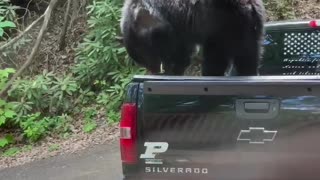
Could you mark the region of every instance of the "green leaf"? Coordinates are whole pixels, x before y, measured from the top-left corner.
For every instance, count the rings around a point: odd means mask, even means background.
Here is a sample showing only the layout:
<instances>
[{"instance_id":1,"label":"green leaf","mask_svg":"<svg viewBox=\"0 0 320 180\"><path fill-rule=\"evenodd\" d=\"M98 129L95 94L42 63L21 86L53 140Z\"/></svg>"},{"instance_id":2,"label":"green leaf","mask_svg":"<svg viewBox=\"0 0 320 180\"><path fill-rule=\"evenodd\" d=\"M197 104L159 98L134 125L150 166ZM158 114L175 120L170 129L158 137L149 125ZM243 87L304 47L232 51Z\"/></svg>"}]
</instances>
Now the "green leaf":
<instances>
[{"instance_id":1,"label":"green leaf","mask_svg":"<svg viewBox=\"0 0 320 180\"><path fill-rule=\"evenodd\" d=\"M0 22L0 28L8 27L15 28L16 26L13 22L9 21L2 21L4 22Z\"/></svg>"},{"instance_id":2,"label":"green leaf","mask_svg":"<svg viewBox=\"0 0 320 180\"><path fill-rule=\"evenodd\" d=\"M6 68L5 71L9 73L15 73L17 71L15 69L11 68Z\"/></svg>"},{"instance_id":3,"label":"green leaf","mask_svg":"<svg viewBox=\"0 0 320 180\"><path fill-rule=\"evenodd\" d=\"M4 31L1 27L0 30L0 37L3 37Z\"/></svg>"},{"instance_id":4,"label":"green leaf","mask_svg":"<svg viewBox=\"0 0 320 180\"><path fill-rule=\"evenodd\" d=\"M12 144L14 141L14 137L12 135L9 135L5 136L5 138L1 138L0 141L0 148L3 148L10 144Z\"/></svg>"},{"instance_id":5,"label":"green leaf","mask_svg":"<svg viewBox=\"0 0 320 180\"><path fill-rule=\"evenodd\" d=\"M63 85L61 89L63 91L65 91L67 89L67 85Z\"/></svg>"},{"instance_id":6,"label":"green leaf","mask_svg":"<svg viewBox=\"0 0 320 180\"><path fill-rule=\"evenodd\" d=\"M118 48L117 51L119 54L125 53L126 51L127 50L123 47L124 48Z\"/></svg>"},{"instance_id":7,"label":"green leaf","mask_svg":"<svg viewBox=\"0 0 320 180\"><path fill-rule=\"evenodd\" d=\"M118 74L120 72L110 72L106 75L112 76Z\"/></svg>"},{"instance_id":8,"label":"green leaf","mask_svg":"<svg viewBox=\"0 0 320 180\"><path fill-rule=\"evenodd\" d=\"M6 104L6 102L4 100L0 99L0 106L2 106Z\"/></svg>"},{"instance_id":9,"label":"green leaf","mask_svg":"<svg viewBox=\"0 0 320 180\"><path fill-rule=\"evenodd\" d=\"M12 142L13 144L15 140L13 136L11 135L6 135L5 138L11 145Z\"/></svg>"},{"instance_id":10,"label":"green leaf","mask_svg":"<svg viewBox=\"0 0 320 180\"><path fill-rule=\"evenodd\" d=\"M2 116L0 116L0 126L4 124L5 124L6 120L6 117Z\"/></svg>"},{"instance_id":11,"label":"green leaf","mask_svg":"<svg viewBox=\"0 0 320 180\"><path fill-rule=\"evenodd\" d=\"M0 141L0 148L3 148L9 144L8 140L5 138L1 138Z\"/></svg>"},{"instance_id":12,"label":"green leaf","mask_svg":"<svg viewBox=\"0 0 320 180\"><path fill-rule=\"evenodd\" d=\"M14 111L10 110L6 110L4 114L5 116L5 117L9 118L13 118L16 114Z\"/></svg>"},{"instance_id":13,"label":"green leaf","mask_svg":"<svg viewBox=\"0 0 320 180\"><path fill-rule=\"evenodd\" d=\"M91 133L95 128L96 130L97 124L93 122L88 122L90 123L86 123L84 126L84 132L87 133Z\"/></svg>"},{"instance_id":14,"label":"green leaf","mask_svg":"<svg viewBox=\"0 0 320 180\"><path fill-rule=\"evenodd\" d=\"M3 156L8 157L12 157L20 153L20 149L16 147L14 147L9 149L3 153Z\"/></svg>"},{"instance_id":15,"label":"green leaf","mask_svg":"<svg viewBox=\"0 0 320 180\"><path fill-rule=\"evenodd\" d=\"M5 105L5 109L13 109L14 108L14 104L12 103L8 103L6 104ZM0 104L0 106L1 106L1 105Z\"/></svg>"}]
</instances>

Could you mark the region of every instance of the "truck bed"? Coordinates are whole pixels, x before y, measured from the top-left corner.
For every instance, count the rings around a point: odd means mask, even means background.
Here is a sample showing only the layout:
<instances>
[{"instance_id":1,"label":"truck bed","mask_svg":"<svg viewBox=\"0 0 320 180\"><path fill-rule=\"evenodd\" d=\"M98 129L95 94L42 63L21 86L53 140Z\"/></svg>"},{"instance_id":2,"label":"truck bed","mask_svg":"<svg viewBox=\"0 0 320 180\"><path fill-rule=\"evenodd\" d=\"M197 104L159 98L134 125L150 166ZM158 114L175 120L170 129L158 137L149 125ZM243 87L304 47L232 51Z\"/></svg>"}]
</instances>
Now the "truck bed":
<instances>
[{"instance_id":1,"label":"truck bed","mask_svg":"<svg viewBox=\"0 0 320 180\"><path fill-rule=\"evenodd\" d=\"M320 177L320 166L315 166L314 162L320 164L320 146L316 145L315 141L320 135L320 84L319 77L310 76L306 77L272 77L243 77L215 78L183 78L179 77L155 80L158 77L143 77L144 83L140 85L143 95L138 115L139 149L140 155L146 151L145 143L168 143L169 147L166 152L157 154L156 158L161 160L163 164L147 164L145 159L138 159L142 177L148 177L152 179L159 177L166 179L175 174L175 178L228 179L244 180L253 179L299 179ZM164 173L164 169L173 167L180 169L181 173ZM186 173L188 168L193 169L197 168L204 171L203 173ZM143 79L135 77L139 82Z\"/></svg>"}]
</instances>

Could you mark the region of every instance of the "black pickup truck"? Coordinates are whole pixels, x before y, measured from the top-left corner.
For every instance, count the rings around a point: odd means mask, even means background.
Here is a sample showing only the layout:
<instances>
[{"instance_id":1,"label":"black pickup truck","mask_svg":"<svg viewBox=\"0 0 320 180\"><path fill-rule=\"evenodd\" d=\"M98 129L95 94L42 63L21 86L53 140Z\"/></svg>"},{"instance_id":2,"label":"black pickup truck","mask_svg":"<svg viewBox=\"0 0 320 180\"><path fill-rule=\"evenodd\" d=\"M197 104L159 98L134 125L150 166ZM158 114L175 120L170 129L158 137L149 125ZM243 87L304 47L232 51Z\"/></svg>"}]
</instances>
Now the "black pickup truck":
<instances>
[{"instance_id":1,"label":"black pickup truck","mask_svg":"<svg viewBox=\"0 0 320 180\"><path fill-rule=\"evenodd\" d=\"M250 77L227 76L223 77L153 76L136 76L128 87L126 99L122 107L122 113L120 125L120 142L123 177L128 180L161 179L189 180L193 179L230 180L320 180L320 20L310 21L291 21L266 23L266 31L264 45L265 49L263 62L260 68L260 76Z\"/></svg>"}]
</instances>

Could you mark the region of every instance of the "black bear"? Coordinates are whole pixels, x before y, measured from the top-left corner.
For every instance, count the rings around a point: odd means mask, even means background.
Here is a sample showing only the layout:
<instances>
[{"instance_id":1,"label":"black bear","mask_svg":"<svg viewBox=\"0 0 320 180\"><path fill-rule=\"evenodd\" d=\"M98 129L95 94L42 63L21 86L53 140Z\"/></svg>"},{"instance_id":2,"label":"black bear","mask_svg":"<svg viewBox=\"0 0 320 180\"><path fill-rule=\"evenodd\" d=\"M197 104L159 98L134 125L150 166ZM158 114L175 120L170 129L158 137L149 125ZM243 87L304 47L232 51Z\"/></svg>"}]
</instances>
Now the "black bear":
<instances>
[{"instance_id":1,"label":"black bear","mask_svg":"<svg viewBox=\"0 0 320 180\"><path fill-rule=\"evenodd\" d=\"M258 66L261 56L265 17L265 9L262 0L125 0L123 8L120 26L123 37L123 42L130 57L138 64L148 69L151 73L156 74L160 72L160 65L163 64L166 75L183 75L184 71L190 63L190 57L194 51L196 45L200 45L203 49L202 76L223 76L229 64L233 62L237 72L241 76L258 75Z\"/></svg>"}]
</instances>

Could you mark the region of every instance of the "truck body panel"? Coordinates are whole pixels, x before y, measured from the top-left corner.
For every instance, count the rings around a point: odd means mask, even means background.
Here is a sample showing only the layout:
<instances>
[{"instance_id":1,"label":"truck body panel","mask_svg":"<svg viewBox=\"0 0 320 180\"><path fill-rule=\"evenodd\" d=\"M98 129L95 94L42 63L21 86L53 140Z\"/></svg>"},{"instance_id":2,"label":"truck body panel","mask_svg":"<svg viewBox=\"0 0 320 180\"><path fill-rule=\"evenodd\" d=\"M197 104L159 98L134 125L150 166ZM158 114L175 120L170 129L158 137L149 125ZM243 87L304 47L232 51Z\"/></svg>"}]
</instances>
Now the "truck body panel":
<instances>
[{"instance_id":1,"label":"truck body panel","mask_svg":"<svg viewBox=\"0 0 320 180\"><path fill-rule=\"evenodd\" d=\"M320 146L315 147L314 142L319 136L320 110L319 85L303 82L291 84L264 80L260 82L256 80L247 85L251 81L246 81L235 83L231 81L227 82L210 81L205 83L194 81L168 82L148 81L144 82L144 97L139 128L140 135L139 151L142 155L147 149L145 143L166 142L169 146L166 152L157 154L156 158L164 163L159 165L157 161L153 162L149 159L140 159L141 173L164 177L172 175L182 178L190 176L194 177L214 179L268 179L305 177L303 173L314 171L318 167L308 168L298 174L284 172L294 168L299 168L301 164L312 166L311 160L320 160ZM174 168L168 172L164 172L168 168Z\"/></svg>"}]
</instances>

